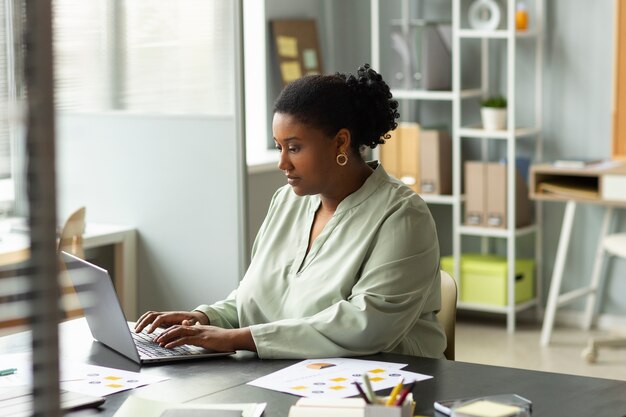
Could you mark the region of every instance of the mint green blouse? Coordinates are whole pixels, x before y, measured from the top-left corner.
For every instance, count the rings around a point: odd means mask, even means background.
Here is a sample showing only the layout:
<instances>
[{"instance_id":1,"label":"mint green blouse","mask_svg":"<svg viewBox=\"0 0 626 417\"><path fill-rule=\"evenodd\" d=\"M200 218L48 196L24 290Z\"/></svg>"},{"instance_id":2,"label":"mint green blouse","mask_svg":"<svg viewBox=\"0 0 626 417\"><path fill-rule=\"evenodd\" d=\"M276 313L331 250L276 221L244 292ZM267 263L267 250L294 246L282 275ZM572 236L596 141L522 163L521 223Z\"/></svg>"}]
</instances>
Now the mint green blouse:
<instances>
[{"instance_id":1,"label":"mint green blouse","mask_svg":"<svg viewBox=\"0 0 626 417\"><path fill-rule=\"evenodd\" d=\"M437 358L442 358L446 343L445 335L435 316L440 307L439 246L434 222L427 206L421 198L399 181L390 177L379 164L362 187L342 201L331 218L306 254L314 214L320 205L320 196L297 196L287 184L274 194L267 214L254 243L251 263L239 286L224 300L211 305L202 305L195 309L207 314L211 324L225 328L250 327L260 358L310 358L366 355L383 351Z\"/></svg>"}]
</instances>

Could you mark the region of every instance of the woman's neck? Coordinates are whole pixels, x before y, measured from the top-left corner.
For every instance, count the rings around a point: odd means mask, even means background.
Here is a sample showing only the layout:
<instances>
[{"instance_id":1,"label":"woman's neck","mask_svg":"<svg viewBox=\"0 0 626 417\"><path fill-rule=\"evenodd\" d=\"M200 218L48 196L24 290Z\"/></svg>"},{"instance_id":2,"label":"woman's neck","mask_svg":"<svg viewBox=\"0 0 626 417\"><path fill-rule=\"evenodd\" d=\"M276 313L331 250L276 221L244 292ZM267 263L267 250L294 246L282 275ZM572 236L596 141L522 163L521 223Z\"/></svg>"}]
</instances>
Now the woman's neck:
<instances>
[{"instance_id":1,"label":"woman's neck","mask_svg":"<svg viewBox=\"0 0 626 417\"><path fill-rule=\"evenodd\" d=\"M360 161L348 164L340 169L338 176L333 188L327 192L320 194L321 205L320 209L328 213L333 213L342 201L347 197L362 187L365 182L374 171L366 162L361 159Z\"/></svg>"}]
</instances>

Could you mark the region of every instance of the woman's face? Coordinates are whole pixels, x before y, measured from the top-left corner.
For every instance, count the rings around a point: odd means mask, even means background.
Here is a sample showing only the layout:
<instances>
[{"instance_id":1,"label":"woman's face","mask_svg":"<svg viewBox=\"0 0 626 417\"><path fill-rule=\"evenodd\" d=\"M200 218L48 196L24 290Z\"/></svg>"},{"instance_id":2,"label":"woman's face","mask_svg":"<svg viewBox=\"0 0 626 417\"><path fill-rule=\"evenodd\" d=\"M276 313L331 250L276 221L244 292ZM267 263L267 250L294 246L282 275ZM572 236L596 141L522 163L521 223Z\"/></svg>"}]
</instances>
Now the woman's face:
<instances>
[{"instance_id":1,"label":"woman's face","mask_svg":"<svg viewBox=\"0 0 626 417\"><path fill-rule=\"evenodd\" d=\"M273 134L277 149L281 152L278 167L287 176L288 182L296 194L301 196L306 195L323 194L329 191L337 179L338 167L335 157L341 152L337 138L329 138L320 130L301 123L291 115L283 113L275 113L273 119Z\"/></svg>"}]
</instances>

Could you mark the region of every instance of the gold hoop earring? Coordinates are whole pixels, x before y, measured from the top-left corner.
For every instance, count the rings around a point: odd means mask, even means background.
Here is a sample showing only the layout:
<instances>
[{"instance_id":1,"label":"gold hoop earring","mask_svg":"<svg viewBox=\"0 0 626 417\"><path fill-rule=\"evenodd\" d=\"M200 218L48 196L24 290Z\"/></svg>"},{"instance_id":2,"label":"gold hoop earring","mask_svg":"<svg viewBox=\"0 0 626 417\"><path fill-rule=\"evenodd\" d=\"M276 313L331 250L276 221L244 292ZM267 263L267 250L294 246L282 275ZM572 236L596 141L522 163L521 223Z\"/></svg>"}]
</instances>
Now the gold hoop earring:
<instances>
[{"instance_id":1,"label":"gold hoop earring","mask_svg":"<svg viewBox=\"0 0 626 417\"><path fill-rule=\"evenodd\" d=\"M348 161L348 157L346 153L344 152L341 153L336 156L336 161L339 166L344 166L346 165Z\"/></svg>"}]
</instances>

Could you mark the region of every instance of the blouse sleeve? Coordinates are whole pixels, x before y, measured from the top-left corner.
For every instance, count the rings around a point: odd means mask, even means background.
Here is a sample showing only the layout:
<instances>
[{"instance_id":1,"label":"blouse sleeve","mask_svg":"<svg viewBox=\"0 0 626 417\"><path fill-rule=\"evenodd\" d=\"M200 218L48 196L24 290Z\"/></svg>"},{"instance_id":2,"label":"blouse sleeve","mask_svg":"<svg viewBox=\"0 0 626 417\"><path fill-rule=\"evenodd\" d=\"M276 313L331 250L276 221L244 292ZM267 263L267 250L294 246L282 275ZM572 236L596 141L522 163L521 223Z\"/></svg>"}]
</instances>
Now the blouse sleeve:
<instances>
[{"instance_id":1,"label":"blouse sleeve","mask_svg":"<svg viewBox=\"0 0 626 417\"><path fill-rule=\"evenodd\" d=\"M392 214L381 226L363 266L360 277L353 287L350 296L333 304L313 316L296 319L288 319L250 326L260 358L309 358L335 356L356 356L388 351L399 345L419 320L426 304L432 309L433 299L439 297L439 250L434 222L429 214L416 207L406 207Z\"/></svg>"}]
</instances>

